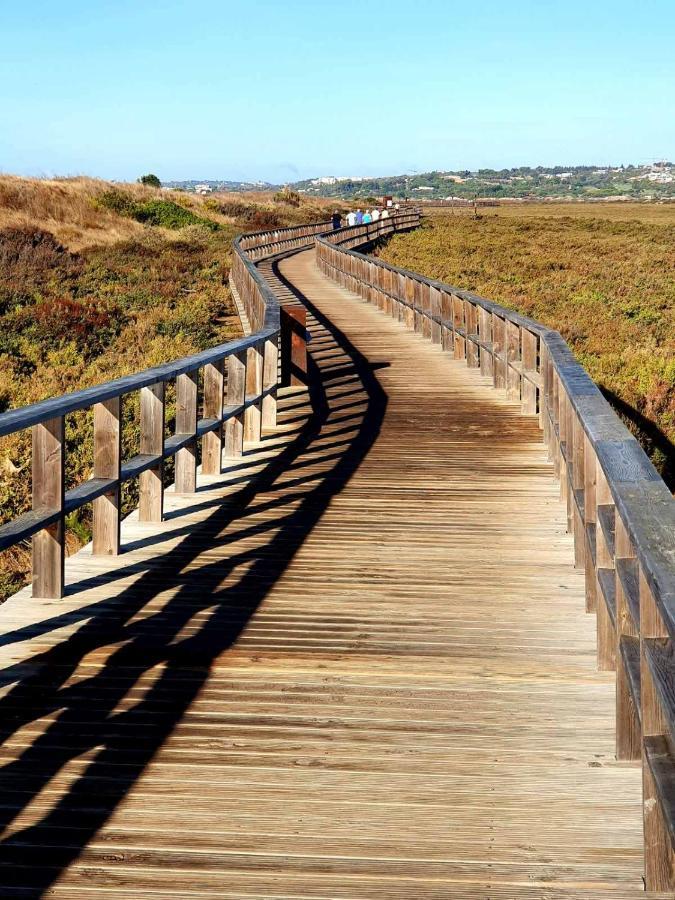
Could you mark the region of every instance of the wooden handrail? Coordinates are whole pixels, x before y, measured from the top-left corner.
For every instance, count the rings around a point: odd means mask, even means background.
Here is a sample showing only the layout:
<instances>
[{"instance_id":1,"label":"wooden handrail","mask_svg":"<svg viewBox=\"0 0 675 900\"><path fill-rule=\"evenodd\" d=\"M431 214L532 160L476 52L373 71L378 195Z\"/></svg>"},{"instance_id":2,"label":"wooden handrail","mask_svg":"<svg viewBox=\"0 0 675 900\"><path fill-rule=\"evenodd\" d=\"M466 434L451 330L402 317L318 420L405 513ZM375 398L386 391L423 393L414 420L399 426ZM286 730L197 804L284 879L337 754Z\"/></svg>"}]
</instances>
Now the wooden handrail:
<instances>
[{"instance_id":1,"label":"wooden handrail","mask_svg":"<svg viewBox=\"0 0 675 900\"><path fill-rule=\"evenodd\" d=\"M675 645L675 500L638 443L622 423L558 332L472 293L391 265L350 249L351 241L339 232L317 238L315 245L320 271L487 376L508 398L520 403L523 414L537 416L558 477L567 512L568 529L574 536L575 564L585 570L587 611L597 611L598 664L601 669L616 669L616 758L643 759L645 876L648 890L675 889Z\"/></svg>"},{"instance_id":2,"label":"wooden handrail","mask_svg":"<svg viewBox=\"0 0 675 900\"><path fill-rule=\"evenodd\" d=\"M93 554L116 555L120 549L120 500L122 483L139 478L139 521L161 522L164 502L163 469L165 459L176 457L175 491L192 493L197 487L197 443L202 443L202 473L212 475L221 472L222 458L241 455L244 440L259 441L262 427L273 427L276 422L277 373L282 325L279 301L258 268L258 261L278 258L312 244L316 236L331 227L325 222L239 236L233 243L232 283L249 319L252 334L193 355L85 389L0 414L0 437L32 428L33 509L0 527L0 552L26 539L33 538L33 596L54 599L64 595L65 517L85 504L93 503ZM93 409L94 465L91 479L66 492L65 488L65 416L84 409ZM123 402L132 393L140 394L140 452L128 459L122 459L121 441ZM168 384L175 385L177 411L174 435L165 436L165 397Z\"/></svg>"}]
</instances>

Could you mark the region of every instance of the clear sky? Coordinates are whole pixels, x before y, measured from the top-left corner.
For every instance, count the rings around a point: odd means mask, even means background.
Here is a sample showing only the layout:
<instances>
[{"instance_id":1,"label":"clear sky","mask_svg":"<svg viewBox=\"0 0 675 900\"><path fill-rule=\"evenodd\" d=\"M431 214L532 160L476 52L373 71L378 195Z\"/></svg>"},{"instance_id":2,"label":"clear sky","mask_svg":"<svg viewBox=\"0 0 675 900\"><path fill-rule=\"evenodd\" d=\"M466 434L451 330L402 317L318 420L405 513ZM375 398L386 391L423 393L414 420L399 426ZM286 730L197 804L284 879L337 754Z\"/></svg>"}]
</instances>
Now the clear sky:
<instances>
[{"instance_id":1,"label":"clear sky","mask_svg":"<svg viewBox=\"0 0 675 900\"><path fill-rule=\"evenodd\" d=\"M675 0L566 0L460 0L241 0L0 0L0 171L35 175L84 174L127 180L151 170L165 180L185 178L267 179L278 183L316 175L391 174L416 171L520 165L647 162L656 157L675 158Z\"/></svg>"}]
</instances>

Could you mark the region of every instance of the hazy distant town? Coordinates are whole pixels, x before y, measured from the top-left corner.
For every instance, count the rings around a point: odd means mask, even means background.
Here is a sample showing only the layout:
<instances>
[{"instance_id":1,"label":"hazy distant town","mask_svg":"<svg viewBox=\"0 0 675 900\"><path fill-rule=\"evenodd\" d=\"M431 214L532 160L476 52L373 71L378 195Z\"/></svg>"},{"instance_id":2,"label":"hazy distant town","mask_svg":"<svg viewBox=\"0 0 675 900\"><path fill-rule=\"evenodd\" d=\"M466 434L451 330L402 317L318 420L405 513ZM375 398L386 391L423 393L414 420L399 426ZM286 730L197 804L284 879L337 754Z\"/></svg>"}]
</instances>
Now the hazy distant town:
<instances>
[{"instance_id":1,"label":"hazy distant town","mask_svg":"<svg viewBox=\"0 0 675 900\"><path fill-rule=\"evenodd\" d=\"M648 200L675 199L675 163L665 160L640 165L552 167L522 167L498 170L490 169L442 171L375 177L326 175L283 185L303 194L320 197L353 198L387 195L430 200L470 199L476 197L521 200L527 199L622 200ZM166 182L163 186L204 194L216 191L249 191L274 190L282 186L260 181L248 182L204 179Z\"/></svg>"}]
</instances>

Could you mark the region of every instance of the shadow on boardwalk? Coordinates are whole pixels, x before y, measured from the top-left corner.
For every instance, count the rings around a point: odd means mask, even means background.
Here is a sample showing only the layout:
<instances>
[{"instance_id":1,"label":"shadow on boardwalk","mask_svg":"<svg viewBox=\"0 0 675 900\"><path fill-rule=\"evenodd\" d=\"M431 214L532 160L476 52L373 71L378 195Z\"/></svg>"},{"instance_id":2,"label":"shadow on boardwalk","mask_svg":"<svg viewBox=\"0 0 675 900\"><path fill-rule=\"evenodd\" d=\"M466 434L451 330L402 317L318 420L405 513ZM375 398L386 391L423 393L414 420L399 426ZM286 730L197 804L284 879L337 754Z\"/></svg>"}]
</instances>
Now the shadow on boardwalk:
<instances>
[{"instance_id":1,"label":"shadow on boardwalk","mask_svg":"<svg viewBox=\"0 0 675 900\"><path fill-rule=\"evenodd\" d=\"M187 711L209 677L210 663L235 643L272 586L279 579L335 494L341 492L377 437L387 400L366 360L310 308L318 364L310 359L312 416L301 420L296 436L250 482L245 475L246 458L233 468L242 469L242 487L223 504L217 504L199 530L188 530L179 546L165 555L133 584L116 595L116 573L94 579L99 586L108 583L110 599L83 607L87 622L78 632L37 659L35 673L13 686L0 702L0 731L4 764L0 772L2 837L0 841L0 896L41 897L109 819ZM237 533L235 538L270 531L262 546L229 555L212 552L234 540L223 533L232 520L245 519L250 503L274 489L268 508L279 507L273 520ZM349 403L331 414L326 389L346 378L350 385L339 395ZM161 668L161 673L138 703L127 702L140 679ZM199 568L197 583L183 570L207 548L214 558ZM140 612L161 594L173 595L153 616L138 620ZM86 657L105 648L111 652L102 667L87 666ZM331 462L319 476L303 477L302 468L320 462ZM235 587L220 587L234 569L248 565ZM200 614L200 629L183 638L181 633ZM64 624L60 616L41 626L43 633ZM41 719L41 725L29 746L25 746L26 734ZM361 398L362 408L350 408L349 392ZM75 764L79 773L69 781L63 774ZM269 434L266 445L274 448L278 441ZM130 567L121 557L119 570L128 572ZM331 433L317 441L327 423ZM52 718L41 732L46 717ZM22 743L18 730L25 729Z\"/></svg>"}]
</instances>

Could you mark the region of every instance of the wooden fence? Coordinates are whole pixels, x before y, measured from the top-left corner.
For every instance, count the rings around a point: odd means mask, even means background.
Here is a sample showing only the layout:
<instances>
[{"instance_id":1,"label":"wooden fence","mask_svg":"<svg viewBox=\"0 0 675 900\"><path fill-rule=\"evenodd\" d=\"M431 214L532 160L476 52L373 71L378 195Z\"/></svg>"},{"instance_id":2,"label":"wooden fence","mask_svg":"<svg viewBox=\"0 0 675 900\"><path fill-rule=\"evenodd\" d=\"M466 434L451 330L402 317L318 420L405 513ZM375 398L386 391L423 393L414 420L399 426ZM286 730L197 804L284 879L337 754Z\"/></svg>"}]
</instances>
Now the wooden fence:
<instances>
[{"instance_id":1,"label":"wooden fence","mask_svg":"<svg viewBox=\"0 0 675 900\"><path fill-rule=\"evenodd\" d=\"M675 889L675 657L675 500L634 437L629 433L558 333L483 298L349 250L350 243L339 233L316 239L317 259L322 272L491 379L493 386L521 405L522 414L537 416L561 485L561 497L567 508L568 529L574 536L575 564L585 569L587 610L597 612L597 648L599 668L616 671L616 755L619 760L643 759L645 876L648 890Z\"/></svg>"},{"instance_id":2,"label":"wooden fence","mask_svg":"<svg viewBox=\"0 0 675 900\"><path fill-rule=\"evenodd\" d=\"M199 456L203 475L220 474L223 456L241 456L244 440L259 441L262 428L275 425L280 348L292 344L281 335L284 327L277 298L255 264L257 260L277 258L312 243L315 236L330 227L330 222L240 236L234 243L231 277L251 325L252 334L194 355L92 387L0 414L0 437L32 428L32 509L0 527L0 551L32 538L32 587L34 597L62 598L65 586L65 518L85 504L93 504L93 554L116 555L120 552L121 493L124 482L139 479L139 521L158 522L163 518L165 460L175 457L175 491L185 493L196 491ZM88 409L93 410L92 439L94 460L92 478L66 491L66 415ZM123 404L134 394L140 395L138 452L125 460L122 450ZM176 400L175 433L166 435L166 409L167 387ZM373 229L358 232L362 243L377 236Z\"/></svg>"}]
</instances>

